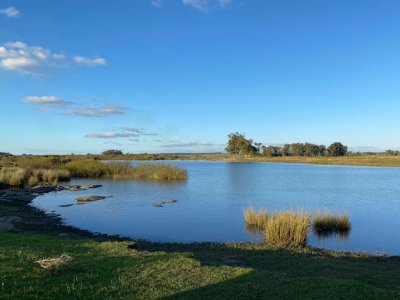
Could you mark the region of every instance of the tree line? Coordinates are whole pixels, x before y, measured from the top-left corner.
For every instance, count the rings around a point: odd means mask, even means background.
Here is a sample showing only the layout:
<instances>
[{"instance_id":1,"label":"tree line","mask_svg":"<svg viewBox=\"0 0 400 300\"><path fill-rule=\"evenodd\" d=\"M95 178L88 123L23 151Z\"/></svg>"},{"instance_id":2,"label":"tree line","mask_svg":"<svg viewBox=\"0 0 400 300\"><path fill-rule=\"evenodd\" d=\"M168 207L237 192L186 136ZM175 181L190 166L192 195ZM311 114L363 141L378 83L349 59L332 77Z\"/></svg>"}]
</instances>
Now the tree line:
<instances>
[{"instance_id":1,"label":"tree line","mask_svg":"<svg viewBox=\"0 0 400 300\"><path fill-rule=\"evenodd\" d=\"M286 144L282 146L274 146L270 145L268 146L261 143L255 142L251 139L247 139L244 134L235 132L228 135L228 141L225 150L231 155L246 157L253 156L267 156L271 157L278 156L306 156L310 157L323 156L345 156L348 151L348 147L339 142L335 142L327 147L324 145L318 145L310 143L296 143Z\"/></svg>"}]
</instances>

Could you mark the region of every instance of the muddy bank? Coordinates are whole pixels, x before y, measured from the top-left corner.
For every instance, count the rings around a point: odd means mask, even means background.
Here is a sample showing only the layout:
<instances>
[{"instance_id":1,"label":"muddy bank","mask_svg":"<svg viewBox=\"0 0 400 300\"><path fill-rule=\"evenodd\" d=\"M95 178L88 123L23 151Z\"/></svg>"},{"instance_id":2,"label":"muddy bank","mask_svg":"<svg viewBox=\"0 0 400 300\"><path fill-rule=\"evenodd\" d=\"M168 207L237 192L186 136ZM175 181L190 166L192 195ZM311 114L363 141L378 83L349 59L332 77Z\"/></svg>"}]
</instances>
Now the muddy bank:
<instances>
[{"instance_id":1,"label":"muddy bank","mask_svg":"<svg viewBox=\"0 0 400 300\"><path fill-rule=\"evenodd\" d=\"M56 186L48 185L31 188L19 189L13 189L9 188L0 190L0 231L8 231L30 233L40 233L63 237L91 237L121 240L127 240L116 236L109 236L91 232L63 224L59 215L55 214L48 214L30 205L33 199L38 196L47 193L63 190L63 186Z\"/></svg>"}]
</instances>

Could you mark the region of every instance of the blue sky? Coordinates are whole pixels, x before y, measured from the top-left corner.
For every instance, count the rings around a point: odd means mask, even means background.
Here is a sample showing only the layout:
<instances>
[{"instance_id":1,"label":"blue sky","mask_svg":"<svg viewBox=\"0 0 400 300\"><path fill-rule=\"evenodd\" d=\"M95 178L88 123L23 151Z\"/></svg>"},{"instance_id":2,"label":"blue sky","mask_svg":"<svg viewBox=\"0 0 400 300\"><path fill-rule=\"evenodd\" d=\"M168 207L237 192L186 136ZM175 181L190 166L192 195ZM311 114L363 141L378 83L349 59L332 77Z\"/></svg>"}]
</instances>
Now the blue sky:
<instances>
[{"instance_id":1,"label":"blue sky","mask_svg":"<svg viewBox=\"0 0 400 300\"><path fill-rule=\"evenodd\" d=\"M302 0L270 1L266 0L183 0L57 1L0 0L0 150L15 153L97 153L113 147L128 152L207 152L223 150L227 134L236 130L264 144L281 144L289 142L308 142L327 144L339 140L356 150L379 150L400 148L400 1Z\"/></svg>"}]
</instances>

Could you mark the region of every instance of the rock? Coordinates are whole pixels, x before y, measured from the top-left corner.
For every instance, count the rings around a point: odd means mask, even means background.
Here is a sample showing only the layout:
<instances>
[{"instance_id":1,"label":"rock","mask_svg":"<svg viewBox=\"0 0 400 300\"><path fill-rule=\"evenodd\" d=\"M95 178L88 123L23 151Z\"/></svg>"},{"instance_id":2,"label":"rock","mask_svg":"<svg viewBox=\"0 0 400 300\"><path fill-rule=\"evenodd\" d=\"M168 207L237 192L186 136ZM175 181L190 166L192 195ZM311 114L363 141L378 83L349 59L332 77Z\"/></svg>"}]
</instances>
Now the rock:
<instances>
[{"instance_id":1,"label":"rock","mask_svg":"<svg viewBox=\"0 0 400 300\"><path fill-rule=\"evenodd\" d=\"M163 200L162 203L176 203L177 201L178 200L170 199L166 199L168 200Z\"/></svg>"},{"instance_id":2,"label":"rock","mask_svg":"<svg viewBox=\"0 0 400 300\"><path fill-rule=\"evenodd\" d=\"M75 205L73 204L65 204L63 205L57 205L60 207L64 207L62 208L66 207L69 207Z\"/></svg>"},{"instance_id":3,"label":"rock","mask_svg":"<svg viewBox=\"0 0 400 300\"><path fill-rule=\"evenodd\" d=\"M89 184L85 187L89 189L90 189L102 187L104 185L98 184Z\"/></svg>"},{"instance_id":4,"label":"rock","mask_svg":"<svg viewBox=\"0 0 400 300\"><path fill-rule=\"evenodd\" d=\"M85 197L80 197L76 198L76 201L79 202L88 202L102 200L110 197L104 196L83 196Z\"/></svg>"},{"instance_id":5,"label":"rock","mask_svg":"<svg viewBox=\"0 0 400 300\"><path fill-rule=\"evenodd\" d=\"M70 186L64 187L67 189L65 190L72 191L81 191L86 189L82 189L81 186L77 185L72 185L74 186Z\"/></svg>"},{"instance_id":6,"label":"rock","mask_svg":"<svg viewBox=\"0 0 400 300\"><path fill-rule=\"evenodd\" d=\"M160 203L156 203L152 205L154 206L152 207L157 207L158 208L163 207Z\"/></svg>"}]
</instances>

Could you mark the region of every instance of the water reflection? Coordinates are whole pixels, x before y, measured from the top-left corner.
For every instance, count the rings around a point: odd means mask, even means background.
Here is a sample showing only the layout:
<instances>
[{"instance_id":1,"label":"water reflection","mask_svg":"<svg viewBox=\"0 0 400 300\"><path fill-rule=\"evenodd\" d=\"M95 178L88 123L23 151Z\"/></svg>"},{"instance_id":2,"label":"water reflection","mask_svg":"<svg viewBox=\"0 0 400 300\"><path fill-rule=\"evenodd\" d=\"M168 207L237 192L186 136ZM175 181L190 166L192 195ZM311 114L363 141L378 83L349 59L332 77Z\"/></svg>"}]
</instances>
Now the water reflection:
<instances>
[{"instance_id":1,"label":"water reflection","mask_svg":"<svg viewBox=\"0 0 400 300\"><path fill-rule=\"evenodd\" d=\"M342 240L345 241L349 239L350 234L350 230L329 229L313 229L313 232L315 236L316 236L318 240L324 240L333 238L338 237Z\"/></svg>"}]
</instances>

